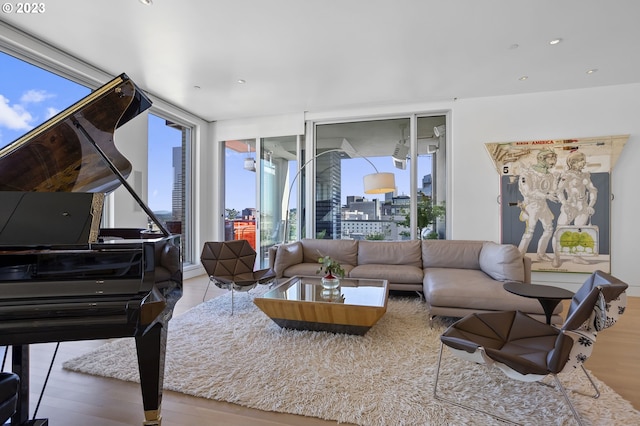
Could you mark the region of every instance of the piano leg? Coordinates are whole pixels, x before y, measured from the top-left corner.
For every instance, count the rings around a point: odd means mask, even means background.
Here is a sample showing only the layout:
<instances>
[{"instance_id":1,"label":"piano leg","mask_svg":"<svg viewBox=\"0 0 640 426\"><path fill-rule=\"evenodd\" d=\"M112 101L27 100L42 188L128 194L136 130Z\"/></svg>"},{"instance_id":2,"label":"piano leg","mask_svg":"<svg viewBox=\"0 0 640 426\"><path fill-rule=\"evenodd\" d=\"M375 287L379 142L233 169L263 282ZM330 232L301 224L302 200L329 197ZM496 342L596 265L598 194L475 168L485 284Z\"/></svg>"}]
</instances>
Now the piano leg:
<instances>
[{"instance_id":1,"label":"piano leg","mask_svg":"<svg viewBox=\"0 0 640 426\"><path fill-rule=\"evenodd\" d=\"M159 426L161 423L161 404L165 363L165 356L167 336L167 329L166 324L157 323L143 335L135 337L137 351L139 371L145 417L144 426Z\"/></svg>"},{"instance_id":2,"label":"piano leg","mask_svg":"<svg viewBox=\"0 0 640 426\"><path fill-rule=\"evenodd\" d=\"M18 390L19 393L16 411L11 418L10 425L29 426L48 426L48 419L35 419L29 420L29 395L30 351L29 345L14 345L12 348L12 371L20 376L20 384Z\"/></svg>"},{"instance_id":3,"label":"piano leg","mask_svg":"<svg viewBox=\"0 0 640 426\"><path fill-rule=\"evenodd\" d=\"M12 417L11 425L19 425L27 421L29 417L29 345L14 345L12 348L12 371L20 376L19 395L15 414Z\"/></svg>"}]
</instances>

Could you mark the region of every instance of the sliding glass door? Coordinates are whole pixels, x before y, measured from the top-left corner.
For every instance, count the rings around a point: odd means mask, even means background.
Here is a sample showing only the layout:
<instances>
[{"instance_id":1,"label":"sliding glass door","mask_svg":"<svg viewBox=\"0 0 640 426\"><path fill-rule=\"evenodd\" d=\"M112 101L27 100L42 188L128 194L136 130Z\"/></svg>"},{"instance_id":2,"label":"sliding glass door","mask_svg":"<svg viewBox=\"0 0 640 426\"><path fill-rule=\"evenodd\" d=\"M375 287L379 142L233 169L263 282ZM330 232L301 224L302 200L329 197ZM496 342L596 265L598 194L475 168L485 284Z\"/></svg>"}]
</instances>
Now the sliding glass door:
<instances>
[{"instance_id":1,"label":"sliding glass door","mask_svg":"<svg viewBox=\"0 0 640 426\"><path fill-rule=\"evenodd\" d=\"M305 233L309 238L383 240L392 241L421 238L445 238L444 211L444 202L446 183L444 166L445 162L444 116L411 116L378 120L354 121L335 123L319 123L315 124L314 199L315 230ZM364 194L363 176L377 172L394 173L396 190L381 194ZM436 136L433 129L442 125L441 136Z\"/></svg>"},{"instance_id":2,"label":"sliding glass door","mask_svg":"<svg viewBox=\"0 0 640 426\"><path fill-rule=\"evenodd\" d=\"M256 204L257 194L256 190L257 184L256 171L260 164L256 159L256 139L247 139L245 140L230 140L224 142L225 163L224 167L225 175L224 240L247 240L253 249L257 249L257 239L256 234L257 226L256 221L257 211Z\"/></svg>"},{"instance_id":3,"label":"sliding glass door","mask_svg":"<svg viewBox=\"0 0 640 426\"><path fill-rule=\"evenodd\" d=\"M268 263L268 249L276 244L285 241L285 232L291 232L292 228L287 225L289 203L294 206L297 199L295 192L290 194L290 186L293 180L301 136L285 136L254 139L232 140L224 141L225 163L225 240L246 239L257 253L256 267L266 267Z\"/></svg>"},{"instance_id":4,"label":"sliding glass door","mask_svg":"<svg viewBox=\"0 0 640 426\"><path fill-rule=\"evenodd\" d=\"M297 162L297 151L301 137L293 136L263 138L261 142L260 181L260 212L259 216L261 264L265 268L268 262L268 249L274 245L285 241L285 232L290 231L287 213L290 209L291 196L290 187L295 175L291 174L292 168Z\"/></svg>"}]
</instances>

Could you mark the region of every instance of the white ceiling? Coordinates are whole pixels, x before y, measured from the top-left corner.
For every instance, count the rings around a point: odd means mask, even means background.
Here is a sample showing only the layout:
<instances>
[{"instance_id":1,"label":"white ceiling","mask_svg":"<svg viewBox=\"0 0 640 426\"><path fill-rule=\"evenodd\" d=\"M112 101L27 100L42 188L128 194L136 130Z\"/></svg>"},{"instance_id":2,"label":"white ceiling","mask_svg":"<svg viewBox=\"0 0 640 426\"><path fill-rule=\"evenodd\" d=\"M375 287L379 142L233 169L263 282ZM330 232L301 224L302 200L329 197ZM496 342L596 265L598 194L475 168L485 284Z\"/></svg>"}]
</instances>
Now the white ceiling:
<instances>
[{"instance_id":1,"label":"white ceiling","mask_svg":"<svg viewBox=\"0 0 640 426\"><path fill-rule=\"evenodd\" d=\"M640 1L634 0L269 0L156 0L148 7L135 0L88 1L84 0L43 1L46 9L42 14L1 13L0 19L112 75L127 73L141 88L208 121L306 111L317 112L352 107L447 100L634 83L640 82ZM562 42L552 47L548 41L560 37ZM595 68L599 71L589 75L585 71Z\"/></svg>"}]
</instances>

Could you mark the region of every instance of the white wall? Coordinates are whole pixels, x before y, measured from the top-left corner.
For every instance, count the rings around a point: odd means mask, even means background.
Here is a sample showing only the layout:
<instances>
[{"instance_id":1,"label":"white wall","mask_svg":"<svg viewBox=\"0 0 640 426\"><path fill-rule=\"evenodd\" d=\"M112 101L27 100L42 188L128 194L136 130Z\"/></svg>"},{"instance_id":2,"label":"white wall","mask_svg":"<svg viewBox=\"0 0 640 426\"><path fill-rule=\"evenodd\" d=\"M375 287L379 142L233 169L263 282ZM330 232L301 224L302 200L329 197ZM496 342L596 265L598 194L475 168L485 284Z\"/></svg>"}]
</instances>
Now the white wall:
<instances>
[{"instance_id":1,"label":"white wall","mask_svg":"<svg viewBox=\"0 0 640 426\"><path fill-rule=\"evenodd\" d=\"M132 170L126 181L141 199L146 203L147 199L148 171L148 145L139 141L148 141L148 112L145 111L114 132L114 143L116 147L132 164ZM124 186L120 186L109 196L113 198L110 211L107 227L147 228L148 224L147 215Z\"/></svg>"},{"instance_id":2,"label":"white wall","mask_svg":"<svg viewBox=\"0 0 640 426\"><path fill-rule=\"evenodd\" d=\"M521 140L562 139L629 134L629 139L612 173L612 192L615 198L611 204L611 273L631 285L628 295L640 296L640 273L636 270L637 254L635 245L640 233L635 223L640 207L638 184L640 176L640 84L600 88L463 100L456 101L452 107L452 118L448 129L451 139L450 154L452 195L450 199L452 239L482 239L498 241L500 237L499 205L496 200L499 194L499 176L484 146L488 142L505 142ZM574 290L585 280L585 274L534 273L533 282L565 283L564 287Z\"/></svg>"}]
</instances>

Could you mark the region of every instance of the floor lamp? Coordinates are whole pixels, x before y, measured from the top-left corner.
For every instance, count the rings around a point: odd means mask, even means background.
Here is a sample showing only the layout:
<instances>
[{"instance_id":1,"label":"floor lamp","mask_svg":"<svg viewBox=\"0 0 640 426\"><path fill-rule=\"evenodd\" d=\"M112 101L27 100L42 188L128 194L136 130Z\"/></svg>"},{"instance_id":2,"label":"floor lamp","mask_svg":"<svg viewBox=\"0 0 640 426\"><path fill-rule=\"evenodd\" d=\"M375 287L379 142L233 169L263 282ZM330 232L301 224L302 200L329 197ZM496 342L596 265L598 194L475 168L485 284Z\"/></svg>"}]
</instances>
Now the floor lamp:
<instances>
[{"instance_id":1,"label":"floor lamp","mask_svg":"<svg viewBox=\"0 0 640 426\"><path fill-rule=\"evenodd\" d=\"M379 172L375 165L366 157L341 149L329 149L314 156L303 164L298 170L291 182L288 195L285 213L286 215L283 239L283 243L288 242L289 236L289 207L291 195L295 182L307 165L322 155L334 152L340 152L350 154L367 161L374 169L376 173L368 174L363 177L364 192L367 194L382 194L395 191L395 174L388 172Z\"/></svg>"}]
</instances>

